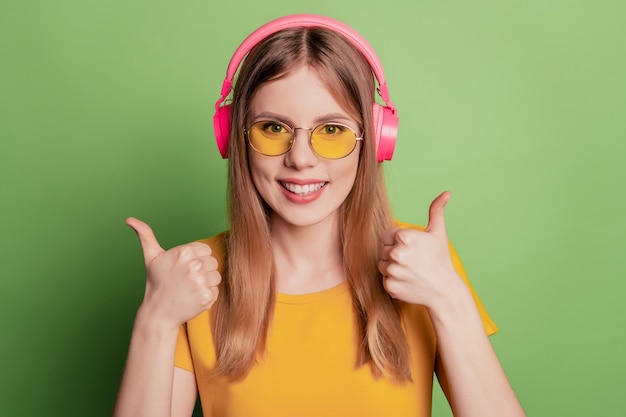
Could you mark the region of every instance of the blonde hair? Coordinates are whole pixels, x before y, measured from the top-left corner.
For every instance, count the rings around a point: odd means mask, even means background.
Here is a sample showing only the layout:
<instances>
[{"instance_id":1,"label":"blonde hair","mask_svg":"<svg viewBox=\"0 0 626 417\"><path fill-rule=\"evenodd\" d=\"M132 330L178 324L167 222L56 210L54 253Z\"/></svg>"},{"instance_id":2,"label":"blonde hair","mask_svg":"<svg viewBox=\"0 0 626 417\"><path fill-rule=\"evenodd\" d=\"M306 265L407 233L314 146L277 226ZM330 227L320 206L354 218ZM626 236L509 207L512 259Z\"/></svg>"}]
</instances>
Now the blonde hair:
<instances>
[{"instance_id":1,"label":"blonde hair","mask_svg":"<svg viewBox=\"0 0 626 417\"><path fill-rule=\"evenodd\" d=\"M243 133L249 106L256 91L264 84L288 75L293 70L305 65L315 70L335 98L363 127L365 143L361 150L355 185L340 208L340 231L345 271L350 285L355 313L358 325L357 366L370 365L375 376L385 376L401 382L411 380L408 345L401 324L398 305L384 290L380 273L377 268L380 233L391 224L391 214L381 166L377 161L373 132L374 79L370 66L358 51L338 33L320 28L294 28L277 32L264 40L251 51L242 65L233 93L229 147L229 204L230 226L226 241L227 253L220 296L214 308L213 323L217 361L215 373L236 380L244 377L264 351L267 332L272 318L275 294L272 252L270 246L270 209L256 191L249 171L248 150Z\"/></svg>"}]
</instances>

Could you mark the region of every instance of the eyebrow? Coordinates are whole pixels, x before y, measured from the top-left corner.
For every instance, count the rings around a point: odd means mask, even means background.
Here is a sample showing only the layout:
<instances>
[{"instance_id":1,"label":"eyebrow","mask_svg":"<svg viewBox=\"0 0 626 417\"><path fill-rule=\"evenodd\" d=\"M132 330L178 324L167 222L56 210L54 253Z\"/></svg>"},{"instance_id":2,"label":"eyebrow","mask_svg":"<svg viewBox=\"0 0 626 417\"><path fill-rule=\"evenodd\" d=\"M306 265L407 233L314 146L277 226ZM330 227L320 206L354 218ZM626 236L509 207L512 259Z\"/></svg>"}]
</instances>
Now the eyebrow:
<instances>
[{"instance_id":1,"label":"eyebrow","mask_svg":"<svg viewBox=\"0 0 626 417\"><path fill-rule=\"evenodd\" d=\"M340 113L329 113L316 117L313 122L313 126L305 126L310 128L315 126L321 123L332 121L340 121L346 123L353 123L358 126L359 124L358 122L344 114ZM299 127L294 125L294 121L282 115L276 113L270 112L262 112L254 116L253 120L267 119L271 119L275 120L280 121L287 124L292 127Z\"/></svg>"}]
</instances>

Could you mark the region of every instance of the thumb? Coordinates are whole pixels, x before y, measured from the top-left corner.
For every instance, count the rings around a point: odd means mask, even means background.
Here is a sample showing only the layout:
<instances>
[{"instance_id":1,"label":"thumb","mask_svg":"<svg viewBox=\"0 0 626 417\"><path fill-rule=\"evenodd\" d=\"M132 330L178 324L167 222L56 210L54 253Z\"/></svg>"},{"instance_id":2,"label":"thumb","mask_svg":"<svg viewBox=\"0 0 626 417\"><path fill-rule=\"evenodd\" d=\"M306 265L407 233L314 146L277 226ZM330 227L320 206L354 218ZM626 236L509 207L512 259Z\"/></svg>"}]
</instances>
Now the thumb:
<instances>
[{"instance_id":1,"label":"thumb","mask_svg":"<svg viewBox=\"0 0 626 417\"><path fill-rule=\"evenodd\" d=\"M425 231L447 240L447 236L444 213L445 206L451 197L451 193L449 191L445 191L433 200L430 206L429 213L429 220Z\"/></svg>"},{"instance_id":2,"label":"thumb","mask_svg":"<svg viewBox=\"0 0 626 417\"><path fill-rule=\"evenodd\" d=\"M140 240L146 265L148 265L153 259L164 251L158 242L150 226L147 224L133 217L130 217L124 222L136 232Z\"/></svg>"}]
</instances>

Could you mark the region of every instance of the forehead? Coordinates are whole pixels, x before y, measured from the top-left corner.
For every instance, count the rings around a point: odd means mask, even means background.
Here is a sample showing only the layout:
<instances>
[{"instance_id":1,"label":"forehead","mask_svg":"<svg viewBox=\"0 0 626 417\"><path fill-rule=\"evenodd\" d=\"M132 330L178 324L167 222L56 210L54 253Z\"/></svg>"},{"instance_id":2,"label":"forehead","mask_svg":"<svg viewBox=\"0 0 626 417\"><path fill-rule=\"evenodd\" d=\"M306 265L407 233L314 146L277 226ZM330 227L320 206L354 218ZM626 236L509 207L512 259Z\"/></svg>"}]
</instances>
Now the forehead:
<instances>
[{"instance_id":1,"label":"forehead","mask_svg":"<svg viewBox=\"0 0 626 417\"><path fill-rule=\"evenodd\" d=\"M349 111L336 100L337 91L331 91L321 78L318 72L308 66L302 66L282 77L269 82L260 87L254 95L250 104L250 115L253 119L267 114L271 114L298 125L308 126L313 122L319 120L322 116L332 114L343 116L346 120L355 120L350 115Z\"/></svg>"}]
</instances>

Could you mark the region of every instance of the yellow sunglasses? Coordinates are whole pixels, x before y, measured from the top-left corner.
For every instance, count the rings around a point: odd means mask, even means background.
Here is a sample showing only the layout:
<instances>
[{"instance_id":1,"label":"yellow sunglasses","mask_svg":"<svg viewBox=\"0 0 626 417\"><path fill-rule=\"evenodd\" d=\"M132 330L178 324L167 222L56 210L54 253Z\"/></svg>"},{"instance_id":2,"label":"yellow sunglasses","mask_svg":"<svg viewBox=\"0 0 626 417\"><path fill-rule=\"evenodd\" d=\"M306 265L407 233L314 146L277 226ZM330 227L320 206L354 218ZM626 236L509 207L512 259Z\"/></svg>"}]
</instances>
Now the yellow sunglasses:
<instances>
[{"instance_id":1,"label":"yellow sunglasses","mask_svg":"<svg viewBox=\"0 0 626 417\"><path fill-rule=\"evenodd\" d=\"M323 158L330 159L340 159L349 155L356 147L356 142L362 140L351 127L338 123L325 123L313 128L293 128L282 122L268 120L255 122L250 128L244 130L244 134L249 144L256 152L268 156L278 156L287 153L292 147L295 137L295 130L309 130L309 144L314 153Z\"/></svg>"}]
</instances>

